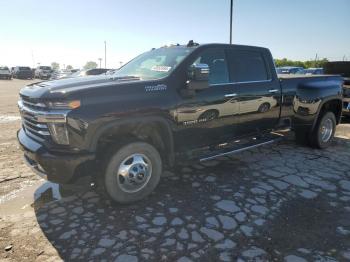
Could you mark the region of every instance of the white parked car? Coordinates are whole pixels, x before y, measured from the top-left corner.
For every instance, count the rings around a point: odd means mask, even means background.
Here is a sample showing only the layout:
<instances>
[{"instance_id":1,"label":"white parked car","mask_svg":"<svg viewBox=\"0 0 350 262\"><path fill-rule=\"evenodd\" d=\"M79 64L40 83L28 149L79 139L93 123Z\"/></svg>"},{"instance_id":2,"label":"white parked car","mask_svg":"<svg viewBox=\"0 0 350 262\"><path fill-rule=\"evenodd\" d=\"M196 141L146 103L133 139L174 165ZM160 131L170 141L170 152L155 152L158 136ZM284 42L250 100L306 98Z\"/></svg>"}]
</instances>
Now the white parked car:
<instances>
[{"instance_id":1,"label":"white parked car","mask_svg":"<svg viewBox=\"0 0 350 262\"><path fill-rule=\"evenodd\" d=\"M191 121L194 119L199 122L204 122L212 120L217 118L224 117L232 115L250 113L250 112L265 113L277 105L276 99L272 97L266 97L262 96L253 98L249 97L245 98L240 98L239 102L237 98L228 99L219 104L204 105L200 106L197 105L193 107L189 106L189 107L180 108L175 114L179 122L185 122Z\"/></svg>"}]
</instances>

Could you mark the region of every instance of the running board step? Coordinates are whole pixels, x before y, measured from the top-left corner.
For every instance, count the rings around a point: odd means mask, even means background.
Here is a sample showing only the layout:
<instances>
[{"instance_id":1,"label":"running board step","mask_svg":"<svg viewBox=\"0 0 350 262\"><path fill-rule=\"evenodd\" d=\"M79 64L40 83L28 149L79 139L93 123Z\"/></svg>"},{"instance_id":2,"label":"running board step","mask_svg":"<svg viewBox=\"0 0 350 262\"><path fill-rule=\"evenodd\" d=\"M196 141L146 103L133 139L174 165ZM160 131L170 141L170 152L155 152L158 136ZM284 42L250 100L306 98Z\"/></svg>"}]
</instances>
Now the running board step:
<instances>
[{"instance_id":1,"label":"running board step","mask_svg":"<svg viewBox=\"0 0 350 262\"><path fill-rule=\"evenodd\" d=\"M285 137L282 135L276 135L276 136L272 138L272 137L260 139L256 139L256 140L250 143L248 143L244 145L239 145L224 149L225 150L220 150L201 156L199 162L203 162L217 158L223 156L225 156L239 153L243 151L248 150L262 146L274 143L282 140Z\"/></svg>"}]
</instances>

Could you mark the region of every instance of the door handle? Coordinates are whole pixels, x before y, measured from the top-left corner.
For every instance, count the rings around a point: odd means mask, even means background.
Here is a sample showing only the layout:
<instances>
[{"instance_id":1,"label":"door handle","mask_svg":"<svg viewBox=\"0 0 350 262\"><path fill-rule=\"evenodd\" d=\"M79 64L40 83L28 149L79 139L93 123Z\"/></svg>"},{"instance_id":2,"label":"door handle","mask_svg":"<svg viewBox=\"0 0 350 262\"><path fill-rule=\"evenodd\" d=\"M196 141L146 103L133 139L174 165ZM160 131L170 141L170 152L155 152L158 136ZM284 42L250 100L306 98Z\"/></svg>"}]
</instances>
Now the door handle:
<instances>
[{"instance_id":1,"label":"door handle","mask_svg":"<svg viewBox=\"0 0 350 262\"><path fill-rule=\"evenodd\" d=\"M275 93L279 91L278 89L271 89L267 91L270 93Z\"/></svg>"},{"instance_id":2,"label":"door handle","mask_svg":"<svg viewBox=\"0 0 350 262\"><path fill-rule=\"evenodd\" d=\"M238 95L236 93L233 93L229 94L225 94L225 97L235 97Z\"/></svg>"}]
</instances>

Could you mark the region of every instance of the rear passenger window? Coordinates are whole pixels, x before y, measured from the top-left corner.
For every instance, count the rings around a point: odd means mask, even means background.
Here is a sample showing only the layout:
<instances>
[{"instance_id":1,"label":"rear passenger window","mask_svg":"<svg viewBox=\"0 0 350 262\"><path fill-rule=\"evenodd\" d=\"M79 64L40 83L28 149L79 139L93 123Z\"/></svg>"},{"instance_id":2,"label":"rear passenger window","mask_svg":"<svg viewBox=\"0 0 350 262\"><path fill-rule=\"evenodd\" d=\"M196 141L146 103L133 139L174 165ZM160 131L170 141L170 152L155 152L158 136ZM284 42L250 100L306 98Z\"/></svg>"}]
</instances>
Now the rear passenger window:
<instances>
[{"instance_id":1,"label":"rear passenger window","mask_svg":"<svg viewBox=\"0 0 350 262\"><path fill-rule=\"evenodd\" d=\"M215 84L228 83L229 79L228 68L224 50L222 49L212 48L206 50L201 53L194 63L195 64L206 64L208 65L210 70L209 77L209 84Z\"/></svg>"},{"instance_id":2,"label":"rear passenger window","mask_svg":"<svg viewBox=\"0 0 350 262\"><path fill-rule=\"evenodd\" d=\"M265 63L261 53L252 51L242 51L228 50L228 58L230 62L230 70L231 80L234 82L240 82L259 81L268 80L268 76Z\"/></svg>"}]
</instances>

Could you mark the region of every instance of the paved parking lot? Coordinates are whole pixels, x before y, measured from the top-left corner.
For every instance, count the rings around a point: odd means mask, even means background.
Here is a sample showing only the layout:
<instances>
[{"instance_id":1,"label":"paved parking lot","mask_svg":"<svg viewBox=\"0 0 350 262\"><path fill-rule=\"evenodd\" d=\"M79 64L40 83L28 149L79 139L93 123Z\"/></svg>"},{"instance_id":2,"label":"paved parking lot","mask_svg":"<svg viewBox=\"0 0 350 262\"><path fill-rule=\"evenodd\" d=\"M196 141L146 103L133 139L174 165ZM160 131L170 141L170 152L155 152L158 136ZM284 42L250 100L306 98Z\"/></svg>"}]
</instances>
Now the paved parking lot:
<instances>
[{"instance_id":1,"label":"paved parking lot","mask_svg":"<svg viewBox=\"0 0 350 262\"><path fill-rule=\"evenodd\" d=\"M40 182L38 186L27 187L23 192L30 190L36 191L37 199L33 203L25 197L23 201L11 200L0 203L0 260L8 261L31 260L46 261L68 260L95 261L282 261L350 261L350 124L342 124L339 129L333 147L322 151L299 146L294 143L292 134L282 142L206 163L183 167L165 173L156 191L147 199L136 204L125 206L114 204L90 190L82 190L63 198L59 197L56 185ZM22 170L23 175L28 174L32 174L27 170Z\"/></svg>"}]
</instances>

